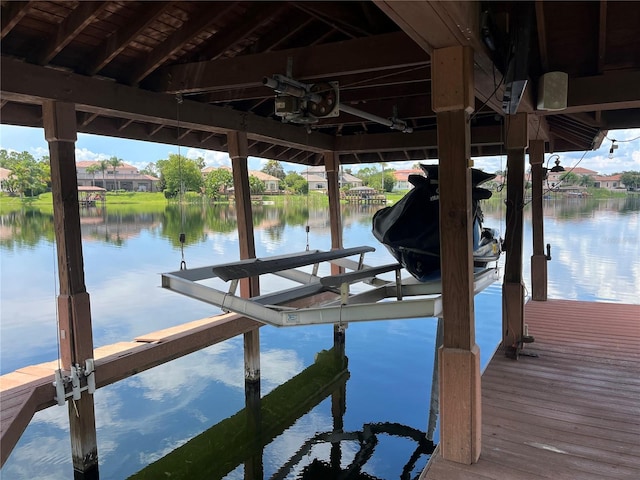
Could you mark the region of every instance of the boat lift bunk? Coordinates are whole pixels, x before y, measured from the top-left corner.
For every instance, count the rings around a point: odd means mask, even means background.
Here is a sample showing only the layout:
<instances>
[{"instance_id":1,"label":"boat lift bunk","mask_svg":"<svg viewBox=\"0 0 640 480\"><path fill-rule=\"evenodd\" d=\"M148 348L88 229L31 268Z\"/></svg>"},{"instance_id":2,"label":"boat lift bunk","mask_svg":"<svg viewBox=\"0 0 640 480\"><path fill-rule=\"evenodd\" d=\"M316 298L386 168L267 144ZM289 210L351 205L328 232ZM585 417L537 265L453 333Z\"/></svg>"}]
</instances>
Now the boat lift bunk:
<instances>
[{"instance_id":1,"label":"boat lift bunk","mask_svg":"<svg viewBox=\"0 0 640 480\"><path fill-rule=\"evenodd\" d=\"M401 274L402 266L398 263L370 267L364 263L364 254L376 250L370 245L329 251L313 250L279 256L250 259L229 263L176 271L162 274L162 287L219 307L224 311L237 313L262 323L278 327L323 324L345 324L350 322L431 317L442 317L441 284L439 279L422 283L412 277L403 278ZM294 287L245 299L236 294L240 279L272 274L299 284ZM476 295L498 279L497 267L475 268L474 275L474 290ZM320 294L326 292L332 292L340 296L336 299L318 306L298 308L287 306L291 302ZM321 276L319 266L324 263L332 264L350 271L335 275ZM226 292L217 285L212 286L200 283L211 279L228 286ZM395 280L386 280L378 276L394 271ZM364 283L359 292L351 293L351 286ZM301 270L300 267L311 268L311 272ZM357 255L359 260L349 259Z\"/></svg>"}]
</instances>

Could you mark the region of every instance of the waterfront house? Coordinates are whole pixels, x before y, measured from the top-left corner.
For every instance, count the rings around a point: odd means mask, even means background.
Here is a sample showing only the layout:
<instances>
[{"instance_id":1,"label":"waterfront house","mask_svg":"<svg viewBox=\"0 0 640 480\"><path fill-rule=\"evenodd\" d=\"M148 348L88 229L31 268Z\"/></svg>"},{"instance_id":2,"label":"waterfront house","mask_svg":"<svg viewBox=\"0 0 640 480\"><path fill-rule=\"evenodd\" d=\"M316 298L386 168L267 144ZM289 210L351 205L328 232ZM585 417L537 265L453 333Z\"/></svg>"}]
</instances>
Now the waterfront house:
<instances>
[{"instance_id":1,"label":"waterfront house","mask_svg":"<svg viewBox=\"0 0 640 480\"><path fill-rule=\"evenodd\" d=\"M561 183L561 179L570 172L580 177L586 176L593 177L599 174L595 171L581 167L574 167L572 168L567 168L563 171L554 172L550 170L547 173L547 178L546 183L552 188Z\"/></svg>"},{"instance_id":2,"label":"waterfront house","mask_svg":"<svg viewBox=\"0 0 640 480\"><path fill-rule=\"evenodd\" d=\"M76 164L78 186L95 186L104 188L108 191L119 190L124 190L130 192L157 192L159 187L160 179L147 174L141 174L137 168L129 164L123 163L115 168L109 165L104 171L97 171L91 172L91 168L101 164L99 161L78 161Z\"/></svg>"},{"instance_id":3,"label":"waterfront house","mask_svg":"<svg viewBox=\"0 0 640 480\"><path fill-rule=\"evenodd\" d=\"M421 169L398 169L393 172L394 176L396 182L395 182L393 190L396 191L404 191L409 190L413 188L413 184L410 183L408 179L409 175L420 175L424 176L424 171Z\"/></svg>"},{"instance_id":4,"label":"waterfront house","mask_svg":"<svg viewBox=\"0 0 640 480\"><path fill-rule=\"evenodd\" d=\"M621 177L620 173L615 175L610 175L606 176L602 175L596 175L592 177L592 179L596 188L602 188L611 190L618 189L624 189L624 185L621 181Z\"/></svg>"},{"instance_id":5,"label":"waterfront house","mask_svg":"<svg viewBox=\"0 0 640 480\"><path fill-rule=\"evenodd\" d=\"M328 188L328 178L326 170L324 166L312 166L314 167L309 167L300 173L308 183L309 191L322 191L326 192ZM363 181L359 178L351 174L344 172L341 170L338 175L338 184L340 189L347 187L350 188L359 187L363 186Z\"/></svg>"},{"instance_id":6,"label":"waterfront house","mask_svg":"<svg viewBox=\"0 0 640 480\"><path fill-rule=\"evenodd\" d=\"M256 170L249 170L249 175L257 178L263 182L265 186L265 194L275 194L280 193L279 187L280 181L278 178L260 171ZM201 170L203 177L212 171L219 169L223 169L231 171L231 167L222 166L220 167L206 167Z\"/></svg>"}]
</instances>

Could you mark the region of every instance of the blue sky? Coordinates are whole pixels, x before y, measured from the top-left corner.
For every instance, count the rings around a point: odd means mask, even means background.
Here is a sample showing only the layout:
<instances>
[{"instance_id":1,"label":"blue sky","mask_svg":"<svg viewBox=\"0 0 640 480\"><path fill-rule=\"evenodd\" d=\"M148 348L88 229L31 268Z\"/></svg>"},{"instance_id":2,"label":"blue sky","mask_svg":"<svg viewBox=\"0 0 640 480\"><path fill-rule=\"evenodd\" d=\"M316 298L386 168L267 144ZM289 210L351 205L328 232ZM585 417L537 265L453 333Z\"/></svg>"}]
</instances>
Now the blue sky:
<instances>
[{"instance_id":1,"label":"blue sky","mask_svg":"<svg viewBox=\"0 0 640 480\"><path fill-rule=\"evenodd\" d=\"M560 153L561 162L565 168L577 165L604 174L626 171L640 171L640 129L611 130L598 150L583 152ZM76 145L76 161L109 159L113 155L140 169L146 167L148 163L167 158L170 153L178 154L178 146L83 134L78 134ZM0 149L30 152L36 159L48 154L48 146L42 129L1 125L0 130ZM226 153L180 146L180 153L189 158L203 157L207 166L230 166L230 159ZM475 166L489 172L506 168L506 156L500 157L484 157L475 159ZM249 170L260 170L268 159L249 157ZM391 162L387 167L397 169L410 168L414 162ZM300 171L305 167L283 162L283 167L286 172L293 170ZM612 143L611 139L616 141L617 148L612 159L608 158ZM365 165L350 166L354 172Z\"/></svg>"}]
</instances>

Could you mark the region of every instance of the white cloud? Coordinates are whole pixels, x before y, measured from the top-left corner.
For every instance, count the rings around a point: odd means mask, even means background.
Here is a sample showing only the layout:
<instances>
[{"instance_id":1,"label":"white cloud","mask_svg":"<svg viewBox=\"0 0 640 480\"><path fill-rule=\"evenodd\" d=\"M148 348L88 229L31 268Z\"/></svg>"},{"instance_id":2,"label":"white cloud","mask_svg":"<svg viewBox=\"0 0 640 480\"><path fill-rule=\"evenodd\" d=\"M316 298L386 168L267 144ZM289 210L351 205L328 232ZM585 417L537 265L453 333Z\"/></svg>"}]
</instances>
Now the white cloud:
<instances>
[{"instance_id":1,"label":"white cloud","mask_svg":"<svg viewBox=\"0 0 640 480\"><path fill-rule=\"evenodd\" d=\"M199 396L202 389L213 380L239 390L244 389L244 359L242 347L242 338L237 337L227 341L202 350L139 374L128 380L129 385L143 390L143 397L153 401L158 401L174 398L184 404L188 403ZM261 351L261 381L263 390L267 391L285 382L303 369L303 363L294 350L273 349Z\"/></svg>"},{"instance_id":2,"label":"white cloud","mask_svg":"<svg viewBox=\"0 0 640 480\"><path fill-rule=\"evenodd\" d=\"M111 157L103 153L94 153L85 147L83 148L76 148L75 151L76 161L94 161L107 160Z\"/></svg>"}]
</instances>

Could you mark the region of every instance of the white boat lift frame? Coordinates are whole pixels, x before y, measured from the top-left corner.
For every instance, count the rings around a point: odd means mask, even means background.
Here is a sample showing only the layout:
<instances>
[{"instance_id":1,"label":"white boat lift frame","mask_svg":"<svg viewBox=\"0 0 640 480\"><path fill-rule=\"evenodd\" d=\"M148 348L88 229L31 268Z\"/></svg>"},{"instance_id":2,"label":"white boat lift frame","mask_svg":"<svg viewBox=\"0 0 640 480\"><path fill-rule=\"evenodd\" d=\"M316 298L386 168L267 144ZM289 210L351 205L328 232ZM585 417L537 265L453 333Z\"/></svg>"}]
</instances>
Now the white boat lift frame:
<instances>
[{"instance_id":1,"label":"white boat lift frame","mask_svg":"<svg viewBox=\"0 0 640 480\"><path fill-rule=\"evenodd\" d=\"M432 317L442 317L441 281L419 282L412 277L402 279L401 274L401 265L396 263L375 267L364 265L364 254L376 250L369 246L328 251L314 250L280 256L251 259L225 264L171 272L162 274L162 287L219 307L226 312L235 312L265 324L279 327L322 324L346 324L351 322ZM272 274L300 283L299 286L247 299L236 295L238 280L259 275ZM324 292L333 292L340 295L339 299L319 306L299 308L283 306L293 301L319 294ZM481 268L474 271L474 287L476 295L498 279L498 268ZM318 269L321 262L327 262L353 271L337 275L319 276ZM228 292L198 282L216 277L230 283ZM372 289L356 294L350 294L350 285L359 282L370 285ZM382 279L376 276L388 272L395 272L395 282ZM314 265L311 273L300 271L297 267ZM357 262L346 257L360 255ZM405 297L419 297L408 301Z\"/></svg>"}]
</instances>

